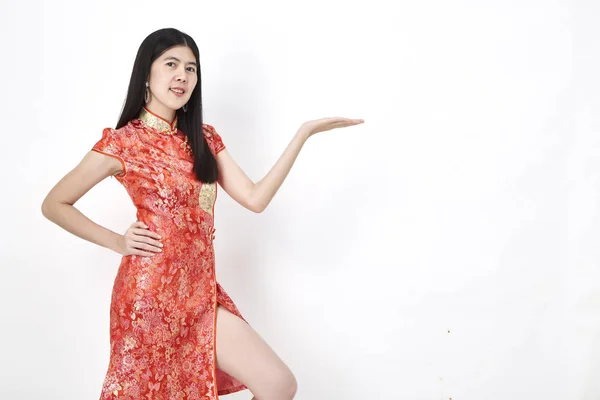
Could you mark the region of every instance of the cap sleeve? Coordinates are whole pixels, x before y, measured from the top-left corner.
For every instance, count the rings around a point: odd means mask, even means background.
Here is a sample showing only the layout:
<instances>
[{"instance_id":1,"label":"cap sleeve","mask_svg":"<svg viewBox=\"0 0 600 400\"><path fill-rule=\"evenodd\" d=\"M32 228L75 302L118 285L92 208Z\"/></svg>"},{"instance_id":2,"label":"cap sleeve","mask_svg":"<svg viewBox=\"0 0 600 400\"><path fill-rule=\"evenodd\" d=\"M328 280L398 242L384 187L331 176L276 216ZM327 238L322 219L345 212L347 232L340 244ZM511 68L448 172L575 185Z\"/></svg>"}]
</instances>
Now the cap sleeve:
<instances>
[{"instance_id":1,"label":"cap sleeve","mask_svg":"<svg viewBox=\"0 0 600 400\"><path fill-rule=\"evenodd\" d=\"M204 123L204 135L211 150L214 155L217 155L221 151L226 148L223 142L221 136L217 132L213 126Z\"/></svg>"},{"instance_id":2,"label":"cap sleeve","mask_svg":"<svg viewBox=\"0 0 600 400\"><path fill-rule=\"evenodd\" d=\"M124 150L127 146L124 140L122 132L111 128L104 128L102 134L102 138L93 145L92 150L115 158L121 162L123 173L118 176L122 177L125 176L128 170L127 167L126 158Z\"/></svg>"}]
</instances>

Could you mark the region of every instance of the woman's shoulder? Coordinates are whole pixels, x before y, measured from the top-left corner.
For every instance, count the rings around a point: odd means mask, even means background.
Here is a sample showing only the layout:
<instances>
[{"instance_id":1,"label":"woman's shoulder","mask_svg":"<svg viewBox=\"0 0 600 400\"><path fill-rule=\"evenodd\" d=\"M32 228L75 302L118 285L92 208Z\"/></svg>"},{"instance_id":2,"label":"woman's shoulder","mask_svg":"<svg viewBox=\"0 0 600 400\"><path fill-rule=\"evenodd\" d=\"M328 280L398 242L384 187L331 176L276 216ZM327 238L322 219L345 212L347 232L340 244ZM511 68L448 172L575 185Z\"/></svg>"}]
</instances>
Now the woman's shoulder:
<instances>
[{"instance_id":1,"label":"woman's shoulder","mask_svg":"<svg viewBox=\"0 0 600 400\"><path fill-rule=\"evenodd\" d=\"M206 123L203 123L203 131L204 135L208 137L215 136L216 132L217 133L215 128L211 125Z\"/></svg>"},{"instance_id":2,"label":"woman's shoulder","mask_svg":"<svg viewBox=\"0 0 600 400\"><path fill-rule=\"evenodd\" d=\"M123 143L121 144L130 144L138 139L138 133L139 125L138 127L133 119L125 125L119 128L115 128L109 127L104 128L102 133L102 137L114 141L118 141Z\"/></svg>"},{"instance_id":3,"label":"woman's shoulder","mask_svg":"<svg viewBox=\"0 0 600 400\"><path fill-rule=\"evenodd\" d=\"M221 137L216 130L212 125L203 123L203 129L204 135L209 146L215 155L225 148L225 146Z\"/></svg>"}]
</instances>

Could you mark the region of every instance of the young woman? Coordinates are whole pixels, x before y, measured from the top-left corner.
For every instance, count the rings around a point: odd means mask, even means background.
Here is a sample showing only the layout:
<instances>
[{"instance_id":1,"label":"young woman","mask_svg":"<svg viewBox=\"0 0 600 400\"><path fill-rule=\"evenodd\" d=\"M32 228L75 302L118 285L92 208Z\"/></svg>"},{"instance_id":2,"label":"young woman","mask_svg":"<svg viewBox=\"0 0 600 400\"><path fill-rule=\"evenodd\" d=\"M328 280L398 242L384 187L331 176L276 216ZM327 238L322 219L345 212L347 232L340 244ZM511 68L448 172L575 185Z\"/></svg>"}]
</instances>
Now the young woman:
<instances>
[{"instance_id":1,"label":"young woman","mask_svg":"<svg viewBox=\"0 0 600 400\"><path fill-rule=\"evenodd\" d=\"M237 203L258 214L267 207L289 172L305 141L315 133L358 124L365 121L345 118L327 118L305 122L298 130L283 154L265 177L257 183L252 182L229 155L220 136L212 126L203 123L199 53L196 43L190 36L175 29L162 29L149 35L140 46L133 68L125 105L116 128L105 128L101 138L79 164L55 185L42 203L42 215L73 234L123 255L114 284L110 309L110 360L100 399L139 400L207 400L248 388L258 400L276 400L293 399L296 391L296 381L290 370L243 318L233 301L215 279L214 230L214 208L218 183ZM92 222L74 207L75 202L99 182L112 175L125 187L137 209L137 220L122 236Z\"/></svg>"}]
</instances>

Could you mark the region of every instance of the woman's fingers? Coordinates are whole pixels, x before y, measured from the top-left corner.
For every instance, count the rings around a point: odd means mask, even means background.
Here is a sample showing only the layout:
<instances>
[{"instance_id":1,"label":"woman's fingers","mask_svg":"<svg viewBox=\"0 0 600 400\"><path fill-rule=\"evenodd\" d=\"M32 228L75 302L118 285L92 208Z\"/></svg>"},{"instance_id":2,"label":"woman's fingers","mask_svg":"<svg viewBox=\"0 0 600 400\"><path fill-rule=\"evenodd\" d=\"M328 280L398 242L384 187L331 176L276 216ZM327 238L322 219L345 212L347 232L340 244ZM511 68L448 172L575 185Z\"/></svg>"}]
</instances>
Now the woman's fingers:
<instances>
[{"instance_id":1,"label":"woman's fingers","mask_svg":"<svg viewBox=\"0 0 600 400\"><path fill-rule=\"evenodd\" d=\"M158 252L162 252L162 250L161 246L158 246L142 242L137 241L131 246L137 249L140 249L152 251L158 253Z\"/></svg>"},{"instance_id":2,"label":"woman's fingers","mask_svg":"<svg viewBox=\"0 0 600 400\"><path fill-rule=\"evenodd\" d=\"M150 231L146 225L139 221L131 225L132 231L138 234L141 234L153 237L159 239L162 237L155 232L151 231Z\"/></svg>"},{"instance_id":3,"label":"woman's fingers","mask_svg":"<svg viewBox=\"0 0 600 400\"><path fill-rule=\"evenodd\" d=\"M146 224L140 221L136 221L130 226L125 235L126 241L126 245L128 249L128 254L144 256L153 256L157 253L163 252L162 251L163 244L158 239L163 238L155 232L149 230Z\"/></svg>"},{"instance_id":4,"label":"woman's fingers","mask_svg":"<svg viewBox=\"0 0 600 400\"><path fill-rule=\"evenodd\" d=\"M154 232L148 229L147 225L140 221L136 221L138 222L133 223L130 228L132 228L131 230L138 234L140 234L153 237L157 239L161 238L162 237L155 232Z\"/></svg>"},{"instance_id":5,"label":"woman's fingers","mask_svg":"<svg viewBox=\"0 0 600 400\"><path fill-rule=\"evenodd\" d=\"M360 119L353 119L338 117L334 118L330 118L325 124L325 129L323 130L328 130L338 128L347 127L355 125L357 125L364 122L364 120ZM326 126L329 125L329 127Z\"/></svg>"},{"instance_id":6,"label":"woman's fingers","mask_svg":"<svg viewBox=\"0 0 600 400\"><path fill-rule=\"evenodd\" d=\"M162 248L163 244L159 241L153 239L142 234L138 234L135 232L131 232L133 233L132 240L136 243L143 243L148 244L154 246L158 248Z\"/></svg>"},{"instance_id":7,"label":"woman's fingers","mask_svg":"<svg viewBox=\"0 0 600 400\"><path fill-rule=\"evenodd\" d=\"M132 229L132 233L133 233L140 236L145 236L157 239L161 239L161 236L154 232L146 229L134 228L136 229Z\"/></svg>"},{"instance_id":8,"label":"woman's fingers","mask_svg":"<svg viewBox=\"0 0 600 400\"><path fill-rule=\"evenodd\" d=\"M364 120L358 119L353 119L344 118L337 120L336 123L346 126L349 126L359 124L364 122Z\"/></svg>"},{"instance_id":9,"label":"woman's fingers","mask_svg":"<svg viewBox=\"0 0 600 400\"><path fill-rule=\"evenodd\" d=\"M147 256L154 256L155 254L156 253L148 252L136 249L133 249L131 252L132 255Z\"/></svg>"}]
</instances>

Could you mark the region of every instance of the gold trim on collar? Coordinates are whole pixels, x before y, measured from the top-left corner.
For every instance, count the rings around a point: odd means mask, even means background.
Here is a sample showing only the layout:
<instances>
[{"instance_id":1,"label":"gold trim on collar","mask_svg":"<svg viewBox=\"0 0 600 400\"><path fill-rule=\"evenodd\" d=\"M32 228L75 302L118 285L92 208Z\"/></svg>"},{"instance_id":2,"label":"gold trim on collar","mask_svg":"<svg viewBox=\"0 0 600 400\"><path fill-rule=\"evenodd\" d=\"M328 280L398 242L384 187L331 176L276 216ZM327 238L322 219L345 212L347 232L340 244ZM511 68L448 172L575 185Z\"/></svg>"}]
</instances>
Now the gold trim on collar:
<instances>
[{"instance_id":1,"label":"gold trim on collar","mask_svg":"<svg viewBox=\"0 0 600 400\"><path fill-rule=\"evenodd\" d=\"M143 122L161 133L165 134L172 135L177 133L177 117L176 115L172 123L170 123L166 120L153 113L145 107L142 108L138 117Z\"/></svg>"}]
</instances>

